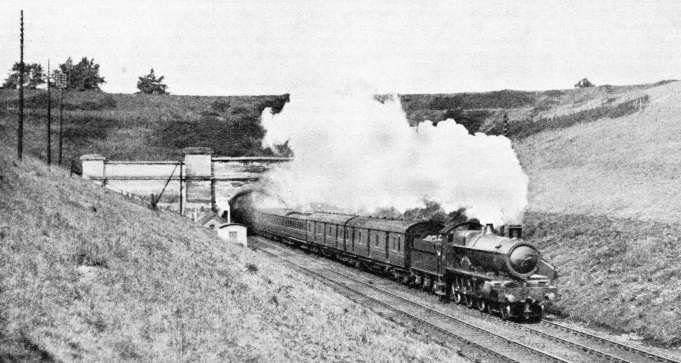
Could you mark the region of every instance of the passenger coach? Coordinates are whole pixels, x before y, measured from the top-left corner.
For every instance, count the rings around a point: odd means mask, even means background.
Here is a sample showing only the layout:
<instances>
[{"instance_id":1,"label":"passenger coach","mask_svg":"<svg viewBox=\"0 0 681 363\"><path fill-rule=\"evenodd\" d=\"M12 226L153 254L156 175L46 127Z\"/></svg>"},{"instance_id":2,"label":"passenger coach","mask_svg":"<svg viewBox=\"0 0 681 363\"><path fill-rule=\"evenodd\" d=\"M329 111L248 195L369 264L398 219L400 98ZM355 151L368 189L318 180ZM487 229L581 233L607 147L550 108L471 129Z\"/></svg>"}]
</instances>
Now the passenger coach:
<instances>
[{"instance_id":1,"label":"passenger coach","mask_svg":"<svg viewBox=\"0 0 681 363\"><path fill-rule=\"evenodd\" d=\"M296 245L303 245L310 249L316 250L325 255L349 262L358 267L363 267L385 273L390 272L397 278L405 278L409 277L410 257L410 249L415 239L421 239L431 235L437 235L444 225L431 221L409 222L399 220L385 219L338 214L322 213L302 213L287 209L261 209L254 212L254 232L273 239Z\"/></svg>"}]
</instances>

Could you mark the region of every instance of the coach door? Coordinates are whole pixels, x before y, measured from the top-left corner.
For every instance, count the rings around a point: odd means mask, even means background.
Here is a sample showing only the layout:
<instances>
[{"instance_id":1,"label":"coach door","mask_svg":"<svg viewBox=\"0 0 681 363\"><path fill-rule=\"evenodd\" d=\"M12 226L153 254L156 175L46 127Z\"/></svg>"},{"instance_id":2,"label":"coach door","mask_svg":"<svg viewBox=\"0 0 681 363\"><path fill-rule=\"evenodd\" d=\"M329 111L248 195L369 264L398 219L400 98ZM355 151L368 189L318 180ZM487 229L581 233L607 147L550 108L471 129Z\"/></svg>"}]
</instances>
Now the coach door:
<instances>
[{"instance_id":1,"label":"coach door","mask_svg":"<svg viewBox=\"0 0 681 363\"><path fill-rule=\"evenodd\" d=\"M346 245L346 237L347 233L346 228L347 227L343 226L342 227L339 225L338 229L339 237L340 242L341 240L342 246L339 246L339 250L340 249L342 248L343 252L347 250Z\"/></svg>"},{"instance_id":2,"label":"coach door","mask_svg":"<svg viewBox=\"0 0 681 363\"><path fill-rule=\"evenodd\" d=\"M387 232L385 232L384 247L385 245L385 259L388 260L389 260L389 233Z\"/></svg>"},{"instance_id":3,"label":"coach door","mask_svg":"<svg viewBox=\"0 0 681 363\"><path fill-rule=\"evenodd\" d=\"M349 238L351 245L351 249L352 253L355 253L355 228L353 227L348 227L347 236Z\"/></svg>"}]
</instances>

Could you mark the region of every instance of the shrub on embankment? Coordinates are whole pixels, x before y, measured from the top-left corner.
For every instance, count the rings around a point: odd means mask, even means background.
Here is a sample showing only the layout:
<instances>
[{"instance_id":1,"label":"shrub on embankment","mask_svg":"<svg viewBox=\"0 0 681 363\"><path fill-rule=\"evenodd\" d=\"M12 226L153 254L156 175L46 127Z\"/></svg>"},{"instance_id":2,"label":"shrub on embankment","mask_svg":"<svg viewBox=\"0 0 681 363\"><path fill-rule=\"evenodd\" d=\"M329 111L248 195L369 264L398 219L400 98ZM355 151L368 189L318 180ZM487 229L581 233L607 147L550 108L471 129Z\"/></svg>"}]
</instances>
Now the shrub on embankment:
<instances>
[{"instance_id":1,"label":"shrub on embankment","mask_svg":"<svg viewBox=\"0 0 681 363\"><path fill-rule=\"evenodd\" d=\"M128 361L152 362L193 361L275 362L280 361L440 361L456 359L456 353L433 342L430 338L386 320L334 292L331 288L289 269L261 253L220 241L214 233L170 212L153 211L86 181L70 177L61 170L50 170L39 161L27 156L21 162L14 160L15 151L0 145L0 361L61 361L65 362Z\"/></svg>"},{"instance_id":2,"label":"shrub on embankment","mask_svg":"<svg viewBox=\"0 0 681 363\"><path fill-rule=\"evenodd\" d=\"M525 237L538 245L546 258L556 265L559 271L558 285L562 298L556 307L570 318L623 333L635 333L652 342L667 346L681 346L681 246L677 237L681 234L681 225L666 223L646 222L597 216L554 214L531 212L525 217Z\"/></svg>"}]
</instances>

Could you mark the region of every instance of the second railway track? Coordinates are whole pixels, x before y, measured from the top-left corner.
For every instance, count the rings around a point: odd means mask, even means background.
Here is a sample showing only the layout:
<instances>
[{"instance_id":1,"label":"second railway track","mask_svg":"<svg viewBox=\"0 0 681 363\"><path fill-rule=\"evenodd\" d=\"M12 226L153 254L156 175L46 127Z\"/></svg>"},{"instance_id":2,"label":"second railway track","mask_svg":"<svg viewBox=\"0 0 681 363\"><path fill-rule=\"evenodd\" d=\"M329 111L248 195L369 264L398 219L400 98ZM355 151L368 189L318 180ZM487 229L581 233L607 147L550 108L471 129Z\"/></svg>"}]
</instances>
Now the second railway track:
<instances>
[{"instance_id":1,"label":"second railway track","mask_svg":"<svg viewBox=\"0 0 681 363\"><path fill-rule=\"evenodd\" d=\"M678 361L641 349L629 346L554 322L546 322L530 325L505 322L485 314L463 314L459 317L450 315L463 306L447 312L427 306L397 292L386 290L392 282L376 277L376 280L358 276L351 270L345 270L343 266L324 259L319 260L302 254L265 239L258 238L261 247L267 247L266 252L279 258L296 267L372 301L435 329L483 352L498 361L521 362L594 362L598 361L643 363L652 362L673 363ZM518 332L527 332L550 343L527 343L523 337L514 337L507 334L492 332L504 329L487 328L477 324L475 319L491 322L498 327L505 326L510 327ZM569 347L573 352L558 354L553 352L566 350L556 348L556 344L565 347Z\"/></svg>"}]
</instances>

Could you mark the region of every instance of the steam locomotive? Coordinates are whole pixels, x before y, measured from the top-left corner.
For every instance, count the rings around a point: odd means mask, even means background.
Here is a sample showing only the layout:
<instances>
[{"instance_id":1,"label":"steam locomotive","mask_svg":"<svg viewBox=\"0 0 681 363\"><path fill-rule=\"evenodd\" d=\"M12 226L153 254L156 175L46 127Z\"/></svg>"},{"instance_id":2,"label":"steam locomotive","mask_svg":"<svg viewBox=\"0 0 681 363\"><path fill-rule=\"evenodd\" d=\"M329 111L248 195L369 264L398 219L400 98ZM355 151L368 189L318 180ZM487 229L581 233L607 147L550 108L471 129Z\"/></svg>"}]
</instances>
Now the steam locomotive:
<instances>
[{"instance_id":1,"label":"steam locomotive","mask_svg":"<svg viewBox=\"0 0 681 363\"><path fill-rule=\"evenodd\" d=\"M522 230L520 226L505 226L496 231L492 225L483 226L475 220L453 222L447 225L432 221L409 222L397 220L338 214L320 213L303 213L288 209L252 209L248 223L252 231L265 237L312 250L355 266L390 276L396 280L434 292L444 300L452 298L458 303L490 313L499 313L503 319L541 320L545 304L556 299L557 290L553 283L556 276L556 269L542 258L536 247L522 240Z\"/></svg>"}]
</instances>

